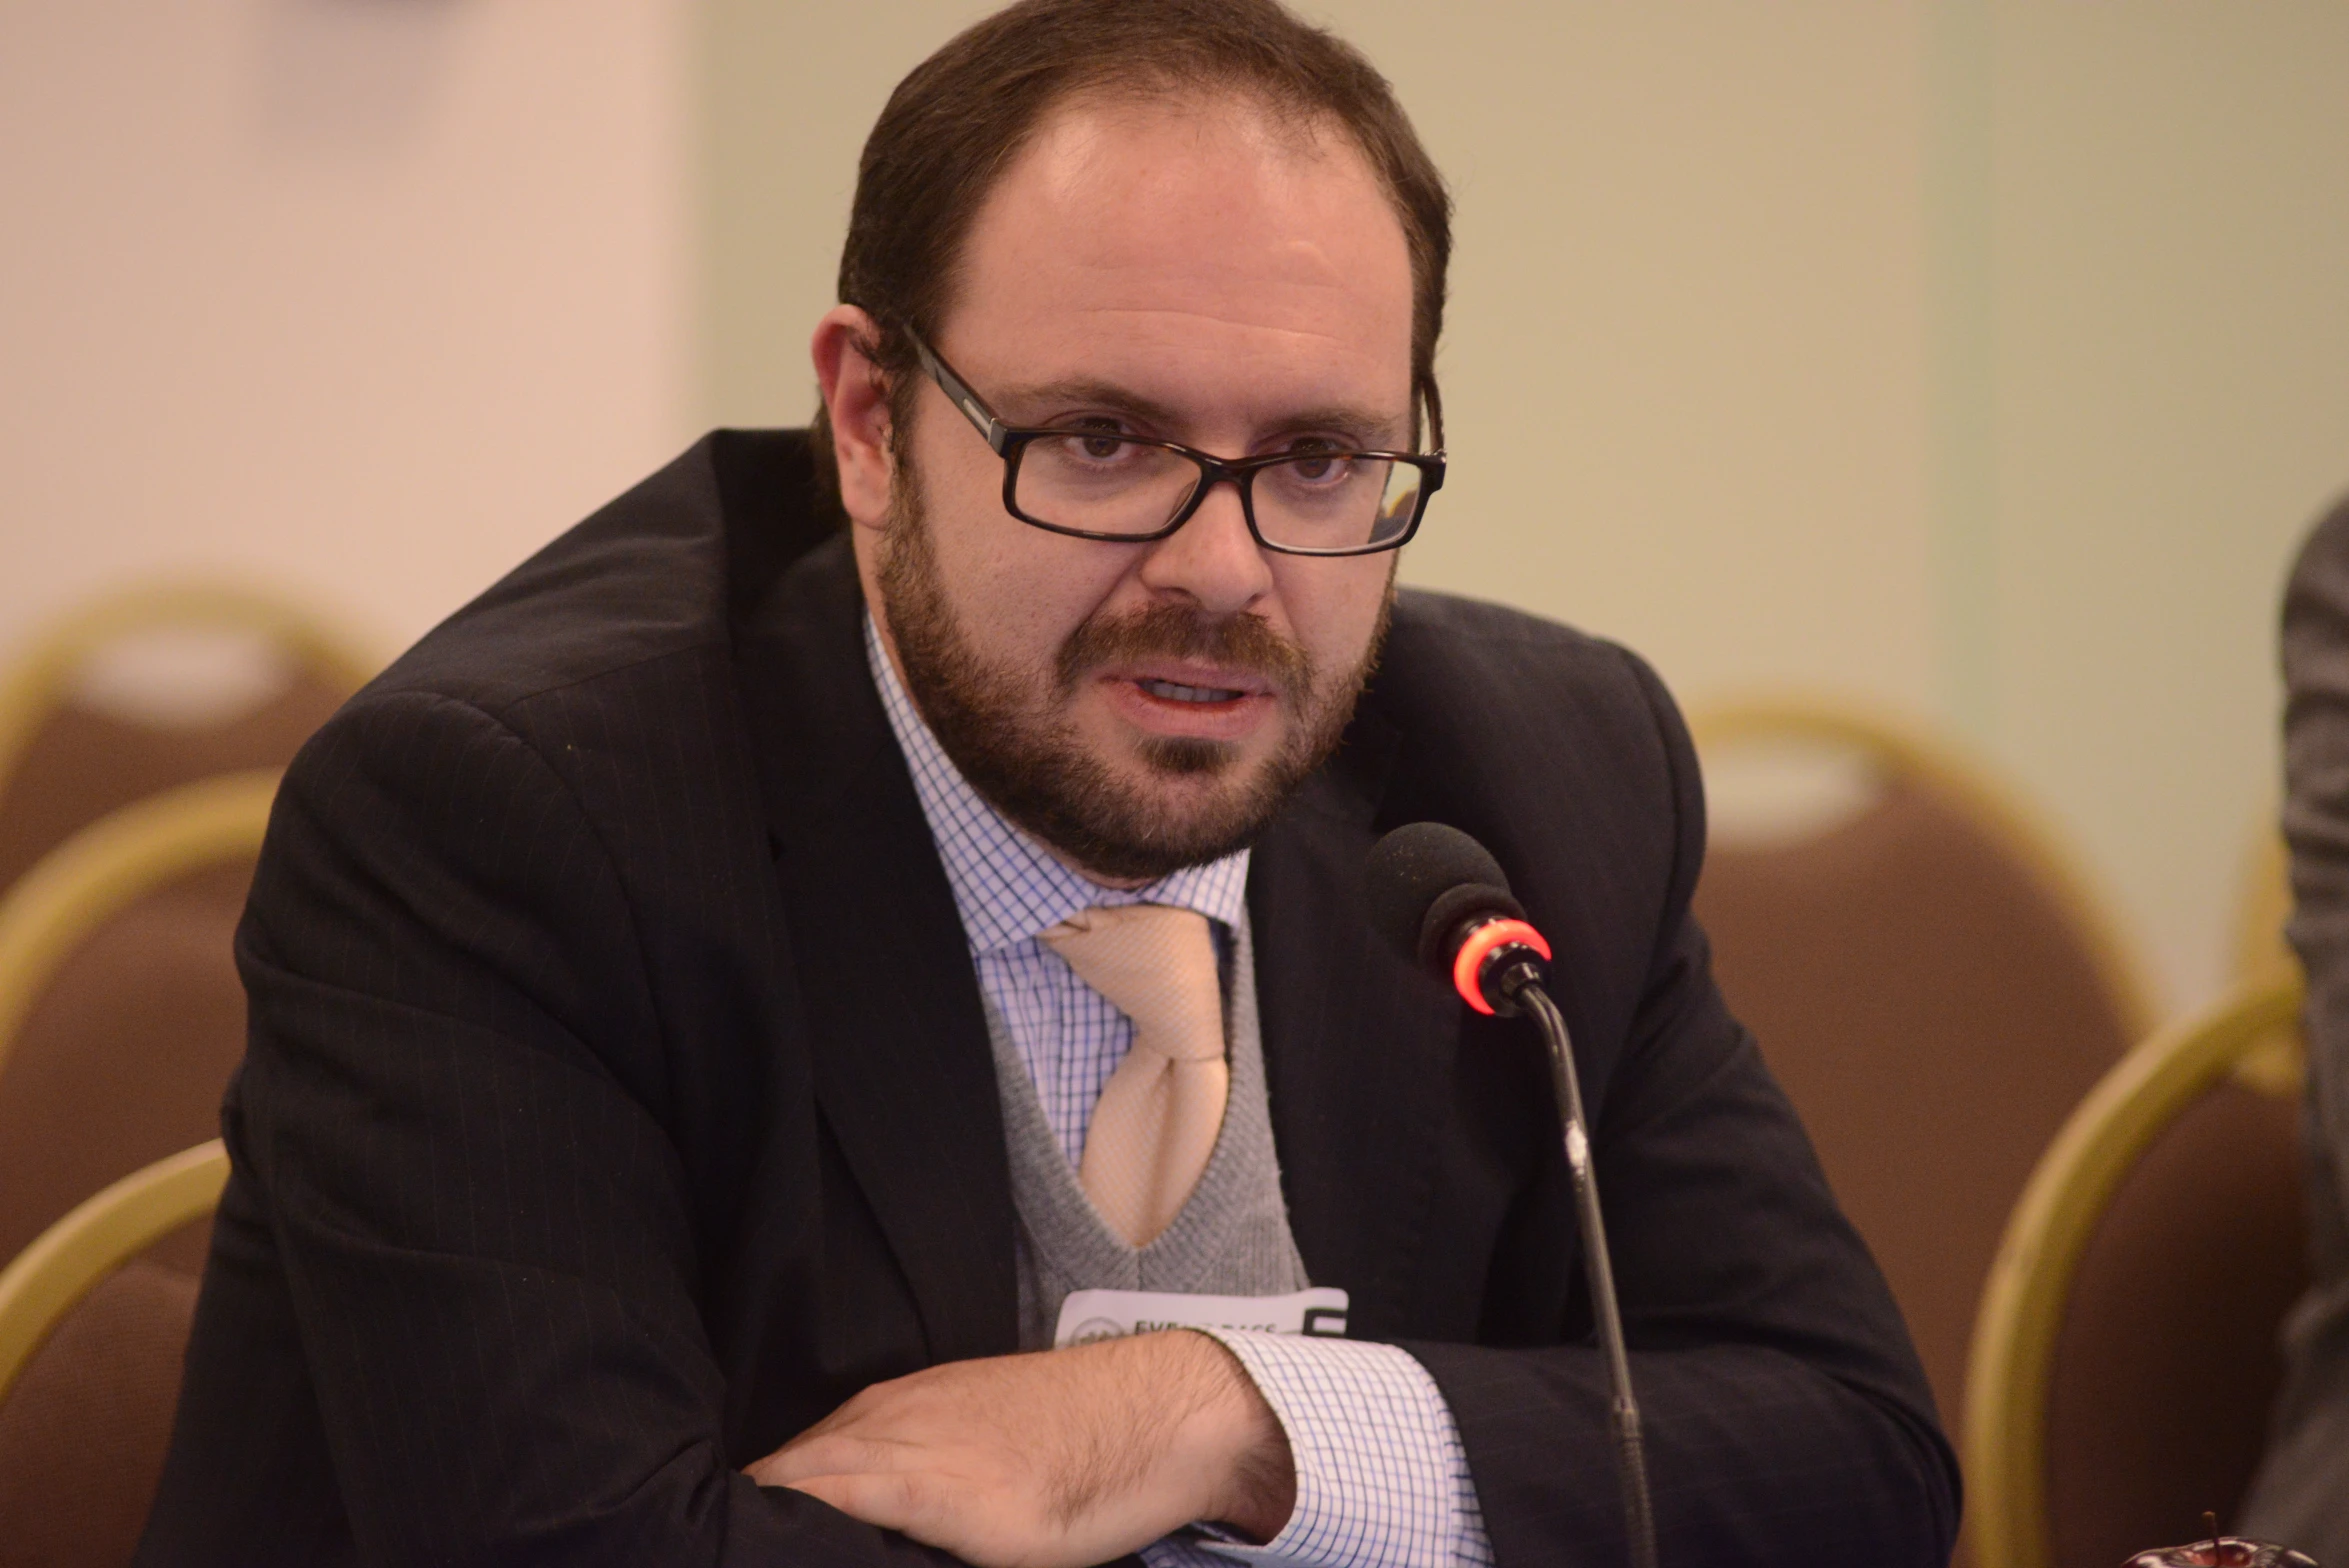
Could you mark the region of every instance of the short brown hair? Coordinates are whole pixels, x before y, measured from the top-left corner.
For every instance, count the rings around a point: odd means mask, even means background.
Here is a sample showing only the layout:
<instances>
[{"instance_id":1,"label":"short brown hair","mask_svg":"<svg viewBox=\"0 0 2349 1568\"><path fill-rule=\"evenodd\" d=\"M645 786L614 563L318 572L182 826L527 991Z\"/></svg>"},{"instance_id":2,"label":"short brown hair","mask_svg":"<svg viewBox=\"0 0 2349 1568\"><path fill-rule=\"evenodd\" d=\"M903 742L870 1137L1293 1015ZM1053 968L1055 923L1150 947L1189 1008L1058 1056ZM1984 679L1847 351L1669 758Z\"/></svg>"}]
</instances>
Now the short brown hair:
<instances>
[{"instance_id":1,"label":"short brown hair","mask_svg":"<svg viewBox=\"0 0 2349 1568\"><path fill-rule=\"evenodd\" d=\"M1412 378L1440 446L1441 414L1433 362L1442 323L1450 242L1450 203L1445 185L1386 81L1356 48L1292 15L1276 0L1021 0L954 37L898 84L865 143L838 279L838 297L873 316L881 336L865 349L889 380L896 428L906 427L918 381L908 329L932 340L952 299L959 253L983 201L1050 110L1079 92L1128 90L1175 95L1218 89L1242 92L1299 121L1332 120L1352 138L1386 188L1405 232L1413 278ZM819 407L812 433L823 483L837 484L827 412Z\"/></svg>"}]
</instances>

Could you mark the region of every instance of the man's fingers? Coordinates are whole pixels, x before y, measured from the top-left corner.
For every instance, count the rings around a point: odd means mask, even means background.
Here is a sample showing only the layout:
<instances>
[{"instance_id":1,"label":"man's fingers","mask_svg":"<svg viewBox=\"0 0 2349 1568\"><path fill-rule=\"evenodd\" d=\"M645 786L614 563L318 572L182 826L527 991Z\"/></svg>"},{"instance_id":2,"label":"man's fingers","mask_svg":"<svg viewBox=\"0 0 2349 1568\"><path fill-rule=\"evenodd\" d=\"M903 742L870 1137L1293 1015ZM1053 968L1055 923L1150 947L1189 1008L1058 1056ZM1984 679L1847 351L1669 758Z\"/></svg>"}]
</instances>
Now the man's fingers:
<instances>
[{"instance_id":1,"label":"man's fingers","mask_svg":"<svg viewBox=\"0 0 2349 1568\"><path fill-rule=\"evenodd\" d=\"M879 1440L842 1433L823 1433L802 1438L750 1466L748 1472L761 1485L792 1486L810 1477L896 1473L918 1463L921 1450L910 1444Z\"/></svg>"},{"instance_id":2,"label":"man's fingers","mask_svg":"<svg viewBox=\"0 0 2349 1568\"><path fill-rule=\"evenodd\" d=\"M810 1476L790 1484L789 1489L801 1491L860 1521L883 1528L909 1532L918 1521L915 1499L917 1489L911 1476L894 1474L827 1474Z\"/></svg>"},{"instance_id":3,"label":"man's fingers","mask_svg":"<svg viewBox=\"0 0 2349 1568\"><path fill-rule=\"evenodd\" d=\"M1031 1517L1003 1510L1003 1500L927 1471L911 1470L896 1473L813 1476L791 1486L866 1524L901 1532L910 1539L945 1550L977 1568L1071 1568L1101 1560L1105 1553L1058 1539Z\"/></svg>"},{"instance_id":4,"label":"man's fingers","mask_svg":"<svg viewBox=\"0 0 2349 1568\"><path fill-rule=\"evenodd\" d=\"M1229 1406L1234 1386L1255 1397L1229 1353L1194 1335L1164 1335L1079 1350L947 1364L867 1389L814 1428L748 1469L758 1483L797 1490L862 1521L944 1549L980 1568L1074 1568L1118 1557L1223 1504L1230 1487L1216 1480L1260 1424L1280 1432L1267 1409L1255 1425ZM1201 1388L1201 1364L1212 1376L1214 1400Z\"/></svg>"}]
</instances>

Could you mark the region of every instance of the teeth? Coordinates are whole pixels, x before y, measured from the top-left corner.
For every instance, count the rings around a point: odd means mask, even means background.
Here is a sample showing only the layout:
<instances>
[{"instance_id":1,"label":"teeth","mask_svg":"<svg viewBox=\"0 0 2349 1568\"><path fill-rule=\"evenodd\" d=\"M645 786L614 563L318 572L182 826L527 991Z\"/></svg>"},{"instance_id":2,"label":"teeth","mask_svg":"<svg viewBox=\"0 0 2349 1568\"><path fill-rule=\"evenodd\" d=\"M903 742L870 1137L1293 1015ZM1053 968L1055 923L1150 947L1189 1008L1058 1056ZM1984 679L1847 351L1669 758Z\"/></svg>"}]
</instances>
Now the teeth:
<instances>
[{"instance_id":1,"label":"teeth","mask_svg":"<svg viewBox=\"0 0 2349 1568\"><path fill-rule=\"evenodd\" d=\"M1169 700L1198 703L1224 702L1238 699L1246 694L1240 691L1197 687L1143 678L1136 683L1152 695Z\"/></svg>"}]
</instances>

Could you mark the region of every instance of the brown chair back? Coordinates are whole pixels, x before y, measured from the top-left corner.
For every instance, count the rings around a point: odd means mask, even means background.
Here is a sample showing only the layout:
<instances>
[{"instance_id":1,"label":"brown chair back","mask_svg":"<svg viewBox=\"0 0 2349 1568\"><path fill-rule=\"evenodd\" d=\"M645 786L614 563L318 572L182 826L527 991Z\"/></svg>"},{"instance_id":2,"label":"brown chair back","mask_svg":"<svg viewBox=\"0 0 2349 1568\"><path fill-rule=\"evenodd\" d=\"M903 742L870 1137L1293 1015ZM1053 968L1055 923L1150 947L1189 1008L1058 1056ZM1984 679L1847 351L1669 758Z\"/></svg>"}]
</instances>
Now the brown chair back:
<instances>
[{"instance_id":1,"label":"brown chair back","mask_svg":"<svg viewBox=\"0 0 2349 1568\"><path fill-rule=\"evenodd\" d=\"M245 1002L231 948L254 866L246 856L171 878L135 897L93 929L67 954L32 1003L0 1062L0 1258L12 1257L75 1205L123 1175L220 1134L220 1099L244 1048ZM193 1273L201 1269L204 1237L193 1232L169 1249L167 1260Z\"/></svg>"},{"instance_id":2,"label":"brown chair back","mask_svg":"<svg viewBox=\"0 0 2349 1568\"><path fill-rule=\"evenodd\" d=\"M349 686L311 671L297 671L273 697L219 725L197 728L151 726L68 701L46 711L28 734L0 786L0 890L12 884L45 854L109 812L186 782L241 770L284 767L303 743L351 695Z\"/></svg>"},{"instance_id":3,"label":"brown chair back","mask_svg":"<svg viewBox=\"0 0 2349 1568\"><path fill-rule=\"evenodd\" d=\"M81 940L31 1006L0 1066L0 1257L15 1256L50 1225L106 1185L165 1156L218 1136L221 1095L243 1049L244 1003L229 947L253 870L249 859L176 877L134 899ZM97 1284L37 1351L0 1407L0 1568L122 1568L130 1562L162 1469L210 1227L208 1218L179 1229Z\"/></svg>"},{"instance_id":4,"label":"brown chair back","mask_svg":"<svg viewBox=\"0 0 2349 1568\"><path fill-rule=\"evenodd\" d=\"M2104 1568L2152 1545L2202 1536L2205 1510L2226 1521L2247 1489L2282 1369L2274 1338L2290 1302L2304 1284L2304 1230L2296 1119L2301 984L2296 978L2250 986L2145 1040L2105 1076L2061 1130L2030 1179L2001 1243L1979 1316L1963 1432L1971 1534L1985 1560L2010 1568Z\"/></svg>"},{"instance_id":5,"label":"brown chair back","mask_svg":"<svg viewBox=\"0 0 2349 1568\"><path fill-rule=\"evenodd\" d=\"M1843 719L1819 738L1847 745L1859 739L1877 777L1873 798L1854 814L1797 841L1712 847L1696 896L1722 989L1801 1115L1840 1202L1875 1254L1906 1317L1946 1424L1959 1418L1976 1306L2010 1211L2040 1155L2072 1109L2135 1039L2140 1019L2124 973L2064 874L1977 781L1904 736L1881 739Z\"/></svg>"},{"instance_id":6,"label":"brown chair back","mask_svg":"<svg viewBox=\"0 0 2349 1568\"><path fill-rule=\"evenodd\" d=\"M229 774L189 784L124 808L68 839L0 898L0 1258L11 1257L52 1223L117 1177L218 1135L221 1096L244 1047L244 1002L231 944L275 793L275 773ZM191 1270L201 1265L200 1237L172 1258Z\"/></svg>"},{"instance_id":7,"label":"brown chair back","mask_svg":"<svg viewBox=\"0 0 2349 1568\"><path fill-rule=\"evenodd\" d=\"M2276 1335L2286 1311L2307 1285L2297 1103L2229 1080L2195 1101L2146 1148L2097 1225L2079 1264L2058 1334L2047 1411L2048 1514L2056 1568L2107 1568L2151 1544L2201 1537L2205 1510L2232 1522L2263 1450L2267 1420L2284 1373Z\"/></svg>"},{"instance_id":8,"label":"brown chair back","mask_svg":"<svg viewBox=\"0 0 2349 1568\"><path fill-rule=\"evenodd\" d=\"M158 1260L158 1248L190 1226L207 1226L229 1169L223 1144L216 1138L135 1171L79 1204L0 1271L0 1568L120 1568L131 1560L163 1466L197 1292L195 1276Z\"/></svg>"},{"instance_id":9,"label":"brown chair back","mask_svg":"<svg viewBox=\"0 0 2349 1568\"><path fill-rule=\"evenodd\" d=\"M198 1288L195 1273L143 1257L103 1279L68 1314L28 1363L0 1407L0 1568L127 1568L133 1557L165 1460ZM184 1252L188 1247L176 1237L165 1246Z\"/></svg>"},{"instance_id":10,"label":"brown chair back","mask_svg":"<svg viewBox=\"0 0 2349 1568\"><path fill-rule=\"evenodd\" d=\"M229 586L170 585L130 590L90 603L48 630L12 662L0 687L0 889L6 888L73 833L132 802L194 780L243 770L284 767L302 743L367 679L374 663L302 612L271 596ZM221 637L264 660L255 691L233 690L243 701L226 712L198 711L165 715L105 702L103 687L86 679L108 660L159 634L167 640L163 661L179 685L205 662L188 656Z\"/></svg>"}]
</instances>

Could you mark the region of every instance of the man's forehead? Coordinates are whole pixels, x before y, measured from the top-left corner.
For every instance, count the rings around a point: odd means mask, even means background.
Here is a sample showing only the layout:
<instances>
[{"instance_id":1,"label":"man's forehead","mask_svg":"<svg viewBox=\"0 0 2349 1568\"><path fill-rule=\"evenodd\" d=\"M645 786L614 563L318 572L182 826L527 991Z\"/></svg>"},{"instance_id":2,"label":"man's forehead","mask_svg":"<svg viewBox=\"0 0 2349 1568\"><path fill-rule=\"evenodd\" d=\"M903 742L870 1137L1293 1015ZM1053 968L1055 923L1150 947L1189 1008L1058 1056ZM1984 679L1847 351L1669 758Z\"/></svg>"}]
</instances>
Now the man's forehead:
<instances>
[{"instance_id":1,"label":"man's forehead","mask_svg":"<svg viewBox=\"0 0 2349 1568\"><path fill-rule=\"evenodd\" d=\"M1304 166L1342 159L1351 174L1373 179L1355 144L1336 121L1325 115L1279 107L1260 95L1232 88L1191 91L1105 88L1072 93L1043 113L1012 162L1029 165L1048 184L1079 179L1102 158L1114 157L1121 144L1147 144L1154 152L1185 151L1195 160L1241 151L1263 158L1269 166Z\"/></svg>"},{"instance_id":2,"label":"man's forehead","mask_svg":"<svg viewBox=\"0 0 2349 1568\"><path fill-rule=\"evenodd\" d=\"M1412 298L1408 250L1400 221L1380 181L1349 137L1331 127L1297 122L1243 97L1079 98L1050 114L983 204L963 253L957 295L973 314L1025 322L1027 330L1123 331L1253 341L1285 337L1309 353L1317 340L1382 360L1408 352Z\"/></svg>"}]
</instances>

